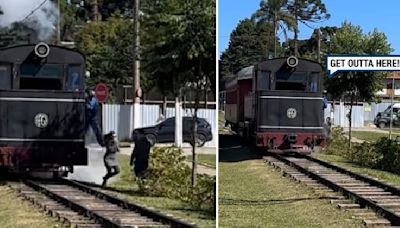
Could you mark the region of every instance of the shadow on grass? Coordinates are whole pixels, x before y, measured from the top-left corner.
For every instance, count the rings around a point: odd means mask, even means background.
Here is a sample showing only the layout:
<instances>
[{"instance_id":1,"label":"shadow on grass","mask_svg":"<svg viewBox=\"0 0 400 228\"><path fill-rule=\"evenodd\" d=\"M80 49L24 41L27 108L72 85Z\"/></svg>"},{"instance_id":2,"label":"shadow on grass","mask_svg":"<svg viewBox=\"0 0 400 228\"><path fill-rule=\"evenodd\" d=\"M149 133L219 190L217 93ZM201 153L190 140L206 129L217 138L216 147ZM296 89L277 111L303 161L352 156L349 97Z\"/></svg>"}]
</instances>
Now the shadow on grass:
<instances>
[{"instance_id":1,"label":"shadow on grass","mask_svg":"<svg viewBox=\"0 0 400 228\"><path fill-rule=\"evenodd\" d=\"M261 154L257 154L255 150L252 150L250 146L246 145L246 143L236 135L219 135L219 162L237 162L249 160L259 159L263 158Z\"/></svg>"},{"instance_id":2,"label":"shadow on grass","mask_svg":"<svg viewBox=\"0 0 400 228\"><path fill-rule=\"evenodd\" d=\"M323 200L330 199L340 199L337 197L308 197L306 198L301 198L285 199L281 199L261 200L250 200L238 199L220 198L219 201L219 205L240 205L249 206L266 205L287 204L303 201L316 200L325 199Z\"/></svg>"}]
</instances>

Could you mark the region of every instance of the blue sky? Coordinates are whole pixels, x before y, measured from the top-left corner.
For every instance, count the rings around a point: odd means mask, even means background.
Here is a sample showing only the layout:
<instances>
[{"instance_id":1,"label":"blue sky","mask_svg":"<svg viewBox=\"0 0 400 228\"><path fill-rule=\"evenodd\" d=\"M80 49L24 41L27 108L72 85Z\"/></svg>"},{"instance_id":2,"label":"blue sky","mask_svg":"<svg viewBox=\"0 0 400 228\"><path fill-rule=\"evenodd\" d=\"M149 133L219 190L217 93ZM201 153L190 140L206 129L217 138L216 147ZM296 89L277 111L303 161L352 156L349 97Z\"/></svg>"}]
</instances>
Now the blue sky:
<instances>
[{"instance_id":1,"label":"blue sky","mask_svg":"<svg viewBox=\"0 0 400 228\"><path fill-rule=\"evenodd\" d=\"M372 0L323 0L331 17L328 21L316 24L309 24L314 27L327 26L339 26L346 20L355 25L359 25L365 33L372 31L375 27L380 31L385 33L391 46L394 50L393 54L400 54L400 0L382 0L378 1ZM219 45L218 49L219 55L226 49L229 43L229 36L240 20L250 17L259 7L260 0L218 0L218 41ZM313 30L301 24L300 29L299 39L305 39L310 37ZM293 38L292 33L288 37Z\"/></svg>"}]
</instances>

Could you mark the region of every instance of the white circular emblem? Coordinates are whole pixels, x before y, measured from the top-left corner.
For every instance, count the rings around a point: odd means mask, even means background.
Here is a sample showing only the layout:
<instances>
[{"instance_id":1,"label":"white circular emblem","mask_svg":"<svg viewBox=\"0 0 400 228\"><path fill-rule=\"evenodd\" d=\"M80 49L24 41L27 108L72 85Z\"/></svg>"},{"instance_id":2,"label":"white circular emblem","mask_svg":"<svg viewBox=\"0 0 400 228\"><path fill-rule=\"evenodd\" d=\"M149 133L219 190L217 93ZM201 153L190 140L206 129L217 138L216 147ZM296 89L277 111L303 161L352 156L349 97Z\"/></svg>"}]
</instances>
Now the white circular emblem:
<instances>
[{"instance_id":1,"label":"white circular emblem","mask_svg":"<svg viewBox=\"0 0 400 228\"><path fill-rule=\"evenodd\" d=\"M43 113L39 113L35 116L34 120L34 124L35 122L36 127L41 128L43 128L47 126L48 124L48 115Z\"/></svg>"},{"instance_id":2,"label":"white circular emblem","mask_svg":"<svg viewBox=\"0 0 400 228\"><path fill-rule=\"evenodd\" d=\"M288 108L287 111L287 117L291 119L294 119L296 117L297 113L296 109L292 108Z\"/></svg>"}]
</instances>

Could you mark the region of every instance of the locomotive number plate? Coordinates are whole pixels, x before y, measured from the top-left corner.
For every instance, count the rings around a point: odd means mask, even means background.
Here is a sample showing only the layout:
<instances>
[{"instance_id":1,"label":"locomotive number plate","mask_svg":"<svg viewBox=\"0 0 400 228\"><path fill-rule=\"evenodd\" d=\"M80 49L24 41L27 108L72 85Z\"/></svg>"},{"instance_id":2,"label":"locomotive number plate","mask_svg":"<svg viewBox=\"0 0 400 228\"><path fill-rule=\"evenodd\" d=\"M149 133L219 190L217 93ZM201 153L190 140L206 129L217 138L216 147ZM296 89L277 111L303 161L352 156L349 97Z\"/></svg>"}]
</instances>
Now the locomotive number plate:
<instances>
[{"instance_id":1,"label":"locomotive number plate","mask_svg":"<svg viewBox=\"0 0 400 228\"><path fill-rule=\"evenodd\" d=\"M296 117L297 113L296 109L292 108L288 108L287 111L287 117L291 119L294 119Z\"/></svg>"},{"instance_id":2,"label":"locomotive number plate","mask_svg":"<svg viewBox=\"0 0 400 228\"><path fill-rule=\"evenodd\" d=\"M41 128L45 128L48 124L48 115L44 113L38 113L34 118L34 123L36 127Z\"/></svg>"}]
</instances>

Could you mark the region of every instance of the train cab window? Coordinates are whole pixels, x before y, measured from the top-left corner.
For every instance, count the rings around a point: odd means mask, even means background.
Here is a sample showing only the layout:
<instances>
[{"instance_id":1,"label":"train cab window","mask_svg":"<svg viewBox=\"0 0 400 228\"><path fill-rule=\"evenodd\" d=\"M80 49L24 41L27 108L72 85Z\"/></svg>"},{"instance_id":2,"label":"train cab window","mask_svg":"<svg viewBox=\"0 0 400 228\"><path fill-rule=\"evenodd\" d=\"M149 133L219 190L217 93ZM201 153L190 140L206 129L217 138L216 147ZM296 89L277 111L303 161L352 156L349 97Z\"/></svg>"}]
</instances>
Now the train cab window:
<instances>
[{"instance_id":1,"label":"train cab window","mask_svg":"<svg viewBox=\"0 0 400 228\"><path fill-rule=\"evenodd\" d=\"M11 77L10 66L8 66L0 65L0 90L4 90L11 89Z\"/></svg>"},{"instance_id":2,"label":"train cab window","mask_svg":"<svg viewBox=\"0 0 400 228\"><path fill-rule=\"evenodd\" d=\"M81 85L82 78L81 71L81 66L77 65L75 66L70 66L68 67L68 71L66 85L66 90L69 91L77 91L81 90L82 86Z\"/></svg>"},{"instance_id":3,"label":"train cab window","mask_svg":"<svg viewBox=\"0 0 400 228\"><path fill-rule=\"evenodd\" d=\"M62 90L63 72L63 65L59 64L46 64L42 65L26 63L21 64L19 69L20 83L20 89L29 89L52 90Z\"/></svg>"},{"instance_id":4,"label":"train cab window","mask_svg":"<svg viewBox=\"0 0 400 228\"><path fill-rule=\"evenodd\" d=\"M308 91L311 92L317 92L319 91L319 87L318 82L319 82L318 77L319 79L319 74L318 72L314 72L310 74L308 82Z\"/></svg>"},{"instance_id":5,"label":"train cab window","mask_svg":"<svg viewBox=\"0 0 400 228\"><path fill-rule=\"evenodd\" d=\"M305 72L296 72L285 71L281 70L276 72L276 79L275 90L288 90L301 91L305 91L307 86L306 85L307 73Z\"/></svg>"},{"instance_id":6,"label":"train cab window","mask_svg":"<svg viewBox=\"0 0 400 228\"><path fill-rule=\"evenodd\" d=\"M270 80L270 72L268 71L259 71L258 73L257 82L257 86L258 86L257 90L269 90Z\"/></svg>"}]
</instances>

